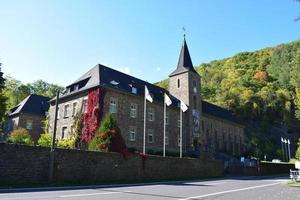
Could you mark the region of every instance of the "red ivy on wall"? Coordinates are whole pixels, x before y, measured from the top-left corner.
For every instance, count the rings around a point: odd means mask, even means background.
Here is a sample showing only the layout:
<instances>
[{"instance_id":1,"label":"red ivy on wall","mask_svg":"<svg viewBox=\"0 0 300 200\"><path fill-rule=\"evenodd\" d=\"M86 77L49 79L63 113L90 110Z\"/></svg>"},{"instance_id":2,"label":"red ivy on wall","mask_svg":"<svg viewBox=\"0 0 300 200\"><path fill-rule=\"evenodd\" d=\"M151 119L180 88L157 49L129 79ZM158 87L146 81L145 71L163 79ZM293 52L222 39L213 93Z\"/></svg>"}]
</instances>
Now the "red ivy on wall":
<instances>
[{"instance_id":1,"label":"red ivy on wall","mask_svg":"<svg viewBox=\"0 0 300 200\"><path fill-rule=\"evenodd\" d=\"M103 103L105 92L104 88L98 88L91 90L88 92L87 109L85 114L84 112L83 120L83 124L81 140L87 143L89 143L93 137L96 131L99 126L100 121L102 117L103 111Z\"/></svg>"}]
</instances>

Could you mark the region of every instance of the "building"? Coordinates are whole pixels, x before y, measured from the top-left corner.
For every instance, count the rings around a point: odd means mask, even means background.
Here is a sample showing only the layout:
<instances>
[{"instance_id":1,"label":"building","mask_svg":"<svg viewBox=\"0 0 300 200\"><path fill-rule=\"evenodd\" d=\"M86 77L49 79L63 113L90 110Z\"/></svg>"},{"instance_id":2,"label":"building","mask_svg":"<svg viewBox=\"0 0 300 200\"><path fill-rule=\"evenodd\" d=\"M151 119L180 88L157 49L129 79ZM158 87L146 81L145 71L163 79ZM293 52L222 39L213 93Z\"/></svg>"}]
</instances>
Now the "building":
<instances>
[{"instance_id":1,"label":"building","mask_svg":"<svg viewBox=\"0 0 300 200\"><path fill-rule=\"evenodd\" d=\"M109 112L115 116L124 138L128 147L132 147L142 151L143 139L144 105L144 87L147 86L154 100L153 104L147 101L146 150L161 151L163 148L163 109L164 93L166 93L171 97L173 104L167 108L166 127L166 151L179 152L180 113L179 106L180 99L187 104L189 108L183 115L183 151L187 153L192 152L204 155L208 154L212 155L218 152L225 152L234 155L241 155L244 151L244 142L245 138L243 125L241 125L231 112L210 103L202 101L200 93L201 87L201 78L198 73L194 69L185 38L184 38L177 67L169 76L169 89L167 90L147 82L99 64L95 66L73 83L67 87L60 97L57 127L57 139L62 139L73 134L74 125L74 117L77 112L88 113L95 112L95 110L87 111L88 105L88 96L92 91L96 91L99 103L96 106L96 111L100 117ZM50 107L49 112L50 124L54 124L55 106L55 99L50 100Z\"/></svg>"},{"instance_id":2,"label":"building","mask_svg":"<svg viewBox=\"0 0 300 200\"><path fill-rule=\"evenodd\" d=\"M28 96L21 102L16 106L9 111L8 116L4 124L4 128L3 130L6 135L13 131L15 129L20 128L24 128L28 130L34 142L36 143L39 138L41 133L43 133L43 125L44 127L43 121L45 120L46 114L49 108L49 100L51 100L47 97L42 96L34 94L32 94Z\"/></svg>"}]
</instances>

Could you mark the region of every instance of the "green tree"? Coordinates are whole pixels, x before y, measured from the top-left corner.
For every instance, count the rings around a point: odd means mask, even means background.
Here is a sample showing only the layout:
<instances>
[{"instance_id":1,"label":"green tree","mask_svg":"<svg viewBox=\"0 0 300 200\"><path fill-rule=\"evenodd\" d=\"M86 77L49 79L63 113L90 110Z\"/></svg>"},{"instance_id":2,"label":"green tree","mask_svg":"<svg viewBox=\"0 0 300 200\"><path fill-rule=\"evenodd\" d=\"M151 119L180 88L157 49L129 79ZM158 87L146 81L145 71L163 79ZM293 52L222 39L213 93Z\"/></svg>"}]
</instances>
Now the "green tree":
<instances>
[{"instance_id":1,"label":"green tree","mask_svg":"<svg viewBox=\"0 0 300 200\"><path fill-rule=\"evenodd\" d=\"M51 98L55 96L57 92L62 90L62 87L57 85L48 83L42 80L38 80L32 83L28 84L28 86L30 89L31 93L33 93L39 95L46 96Z\"/></svg>"},{"instance_id":2,"label":"green tree","mask_svg":"<svg viewBox=\"0 0 300 200\"><path fill-rule=\"evenodd\" d=\"M5 87L5 80L3 76L3 72L1 70L1 62L0 65L0 125L1 123L4 118L6 111L6 103L7 99L3 92L3 91ZM1 129L0 127L0 131L1 133Z\"/></svg>"}]
</instances>

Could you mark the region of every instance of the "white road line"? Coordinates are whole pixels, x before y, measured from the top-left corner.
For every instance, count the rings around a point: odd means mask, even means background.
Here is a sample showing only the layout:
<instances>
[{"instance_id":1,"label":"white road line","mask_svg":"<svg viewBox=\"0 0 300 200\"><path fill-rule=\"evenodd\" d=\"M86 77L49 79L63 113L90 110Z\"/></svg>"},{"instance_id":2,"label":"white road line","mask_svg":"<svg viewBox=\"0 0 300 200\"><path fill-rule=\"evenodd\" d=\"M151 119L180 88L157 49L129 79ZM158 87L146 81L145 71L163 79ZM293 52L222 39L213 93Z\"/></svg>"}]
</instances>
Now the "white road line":
<instances>
[{"instance_id":1,"label":"white road line","mask_svg":"<svg viewBox=\"0 0 300 200\"><path fill-rule=\"evenodd\" d=\"M101 195L116 194L121 193L123 192L104 192L100 193L90 193L82 194L78 194L64 195L60 196L60 198L64 198L75 197L92 196Z\"/></svg>"},{"instance_id":2,"label":"white road line","mask_svg":"<svg viewBox=\"0 0 300 200\"><path fill-rule=\"evenodd\" d=\"M277 185L282 183L278 182L280 183L277 182L277 183L268 184L264 185L255 186L243 188L233 190L229 190L220 192L213 193L197 196L189 197L182 199L178 199L181 200L189 200L202 198L206 197L219 195L222 194L237 192L241 191L254 189L259 188L267 187Z\"/></svg>"}]
</instances>

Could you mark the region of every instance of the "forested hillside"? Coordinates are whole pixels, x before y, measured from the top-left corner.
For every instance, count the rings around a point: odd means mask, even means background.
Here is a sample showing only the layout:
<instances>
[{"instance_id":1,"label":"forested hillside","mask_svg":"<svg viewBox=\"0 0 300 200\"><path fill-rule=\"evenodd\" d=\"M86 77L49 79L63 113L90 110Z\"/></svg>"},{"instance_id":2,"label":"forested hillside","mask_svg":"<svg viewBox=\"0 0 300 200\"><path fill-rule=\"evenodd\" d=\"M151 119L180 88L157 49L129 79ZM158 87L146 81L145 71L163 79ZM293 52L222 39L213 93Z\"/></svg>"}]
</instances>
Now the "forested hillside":
<instances>
[{"instance_id":1,"label":"forested hillside","mask_svg":"<svg viewBox=\"0 0 300 200\"><path fill-rule=\"evenodd\" d=\"M246 52L240 53L232 57L213 61L209 63L202 64L196 68L197 72L202 76L202 87L201 91L203 99L220 106L234 111L239 118L243 120L247 128L248 141L250 153L260 156L279 157L281 153L280 148L280 136L284 136L293 140L299 136L300 128L298 119L300 119L300 40L286 44L282 44L272 48L267 48L253 52ZM163 87L168 87L168 80L157 83Z\"/></svg>"}]
</instances>

